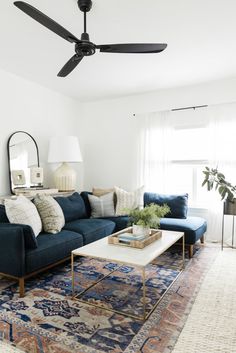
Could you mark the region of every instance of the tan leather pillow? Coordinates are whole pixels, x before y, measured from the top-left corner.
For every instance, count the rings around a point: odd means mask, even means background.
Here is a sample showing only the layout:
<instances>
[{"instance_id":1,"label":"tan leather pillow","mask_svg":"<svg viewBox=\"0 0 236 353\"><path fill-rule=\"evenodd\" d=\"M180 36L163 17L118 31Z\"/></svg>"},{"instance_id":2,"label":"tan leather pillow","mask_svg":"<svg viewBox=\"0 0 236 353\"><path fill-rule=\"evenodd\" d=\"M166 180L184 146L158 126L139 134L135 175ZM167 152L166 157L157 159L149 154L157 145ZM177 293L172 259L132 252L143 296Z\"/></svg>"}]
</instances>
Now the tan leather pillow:
<instances>
[{"instance_id":1,"label":"tan leather pillow","mask_svg":"<svg viewBox=\"0 0 236 353\"><path fill-rule=\"evenodd\" d=\"M115 190L114 188L109 188L105 189L101 188L93 188L92 191L93 195L99 197L107 194L113 192L114 194Z\"/></svg>"}]
</instances>

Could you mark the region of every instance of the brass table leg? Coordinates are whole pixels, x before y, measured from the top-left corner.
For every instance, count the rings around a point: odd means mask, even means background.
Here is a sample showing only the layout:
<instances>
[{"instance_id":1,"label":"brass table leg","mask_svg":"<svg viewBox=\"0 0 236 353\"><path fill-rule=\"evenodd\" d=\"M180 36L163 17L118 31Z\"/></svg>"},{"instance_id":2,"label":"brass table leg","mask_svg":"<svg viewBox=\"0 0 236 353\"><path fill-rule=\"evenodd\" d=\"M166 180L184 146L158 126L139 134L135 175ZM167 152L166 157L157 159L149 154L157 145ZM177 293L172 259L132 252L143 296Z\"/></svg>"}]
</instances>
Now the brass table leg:
<instances>
[{"instance_id":1,"label":"brass table leg","mask_svg":"<svg viewBox=\"0 0 236 353\"><path fill-rule=\"evenodd\" d=\"M72 284L72 297L74 297L75 288L73 287L75 287L75 283L74 270L74 256L72 252L71 254L71 268Z\"/></svg>"},{"instance_id":2,"label":"brass table leg","mask_svg":"<svg viewBox=\"0 0 236 353\"><path fill-rule=\"evenodd\" d=\"M183 235L182 246L182 269L186 268L185 267L185 235Z\"/></svg>"},{"instance_id":3,"label":"brass table leg","mask_svg":"<svg viewBox=\"0 0 236 353\"><path fill-rule=\"evenodd\" d=\"M143 290L143 320L147 319L146 318L146 283L145 272L145 268L146 267L142 268L142 274Z\"/></svg>"}]
</instances>

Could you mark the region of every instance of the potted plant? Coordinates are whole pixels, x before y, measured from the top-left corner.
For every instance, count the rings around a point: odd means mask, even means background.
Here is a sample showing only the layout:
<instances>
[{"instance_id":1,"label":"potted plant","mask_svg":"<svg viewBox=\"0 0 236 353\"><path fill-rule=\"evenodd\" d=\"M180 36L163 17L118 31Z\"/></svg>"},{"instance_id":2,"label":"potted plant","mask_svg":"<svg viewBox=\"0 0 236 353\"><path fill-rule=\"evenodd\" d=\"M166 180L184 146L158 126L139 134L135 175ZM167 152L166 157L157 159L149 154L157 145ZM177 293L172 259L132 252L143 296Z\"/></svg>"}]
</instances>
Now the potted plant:
<instances>
[{"instance_id":1,"label":"potted plant","mask_svg":"<svg viewBox=\"0 0 236 353\"><path fill-rule=\"evenodd\" d=\"M220 199L225 201L224 208L224 213L227 214L235 215L236 213L236 198L235 200L236 192L236 186L231 184L231 183L226 180L224 174L220 173L217 168L213 168L205 167L205 169L203 172L204 176L204 180L203 181L202 186L206 185L208 191L212 190L213 188L218 191L221 197L222 198Z\"/></svg>"},{"instance_id":2,"label":"potted plant","mask_svg":"<svg viewBox=\"0 0 236 353\"><path fill-rule=\"evenodd\" d=\"M130 218L130 222L133 226L133 234L136 235L149 235L150 233L150 228L159 228L160 224L160 218L164 217L166 214L170 212L170 210L169 206L165 204L162 206L156 205L158 204L151 203L151 204L141 209L136 208L134 209L130 209L126 210L128 215Z\"/></svg>"}]
</instances>

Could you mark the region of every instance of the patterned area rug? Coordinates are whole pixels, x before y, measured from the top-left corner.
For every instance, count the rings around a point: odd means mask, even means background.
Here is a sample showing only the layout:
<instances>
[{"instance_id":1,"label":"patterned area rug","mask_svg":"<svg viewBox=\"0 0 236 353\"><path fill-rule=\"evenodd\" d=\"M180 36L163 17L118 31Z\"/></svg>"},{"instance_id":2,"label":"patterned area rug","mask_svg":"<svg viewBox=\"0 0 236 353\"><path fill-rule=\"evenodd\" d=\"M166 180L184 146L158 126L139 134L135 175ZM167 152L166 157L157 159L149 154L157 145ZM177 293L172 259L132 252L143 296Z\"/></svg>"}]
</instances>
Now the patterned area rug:
<instances>
[{"instance_id":1,"label":"patterned area rug","mask_svg":"<svg viewBox=\"0 0 236 353\"><path fill-rule=\"evenodd\" d=\"M132 353L141 352L145 353L170 352L178 337L193 302L202 278L218 252L215 248L199 248L192 260L186 262L186 270L178 277L179 271L175 269L181 262L181 254L175 249L164 254L154 263L147 267L147 309L151 310L152 305L165 293L168 286L174 282L173 286L167 292L147 321L143 322L75 301L71 299L71 276L69 264L54 269L50 272L27 282L26 294L25 298L18 298L18 286L5 283L0 296L0 339L7 340L25 352L32 353ZM142 290L141 276L137 268L126 266L119 267L113 263L91 259L79 258L75 265L77 290L81 291L111 271L115 269L113 273L86 293L83 297L85 301L99 304L138 315L142 313Z\"/></svg>"}]
</instances>

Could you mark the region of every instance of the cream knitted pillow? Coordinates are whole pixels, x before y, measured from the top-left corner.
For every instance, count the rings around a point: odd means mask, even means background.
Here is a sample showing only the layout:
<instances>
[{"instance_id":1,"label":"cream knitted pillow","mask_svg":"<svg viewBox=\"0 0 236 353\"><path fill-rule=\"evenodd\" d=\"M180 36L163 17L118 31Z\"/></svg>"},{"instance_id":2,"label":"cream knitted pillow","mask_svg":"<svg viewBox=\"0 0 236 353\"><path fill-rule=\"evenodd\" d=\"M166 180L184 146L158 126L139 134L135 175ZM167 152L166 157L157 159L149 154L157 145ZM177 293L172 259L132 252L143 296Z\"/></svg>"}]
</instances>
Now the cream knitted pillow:
<instances>
[{"instance_id":1,"label":"cream knitted pillow","mask_svg":"<svg viewBox=\"0 0 236 353\"><path fill-rule=\"evenodd\" d=\"M115 186L115 191L117 199L116 210L116 216L126 215L124 214L128 213L123 209L133 209L139 207L143 207L143 200L144 186L141 187L131 192L128 192L120 188L116 187Z\"/></svg>"},{"instance_id":2,"label":"cream knitted pillow","mask_svg":"<svg viewBox=\"0 0 236 353\"><path fill-rule=\"evenodd\" d=\"M38 211L42 221L44 231L50 233L55 234L61 231L65 224L65 220L63 212L60 206L56 200L51 196L50 195L40 194L41 195L37 195L34 199L34 203L37 208Z\"/></svg>"},{"instance_id":3,"label":"cream knitted pillow","mask_svg":"<svg viewBox=\"0 0 236 353\"><path fill-rule=\"evenodd\" d=\"M6 213L10 223L15 223L28 225L32 227L35 236L37 236L42 230L42 223L36 207L30 200L23 196L20 196L16 199L6 199L5 201L5 205Z\"/></svg>"}]
</instances>

